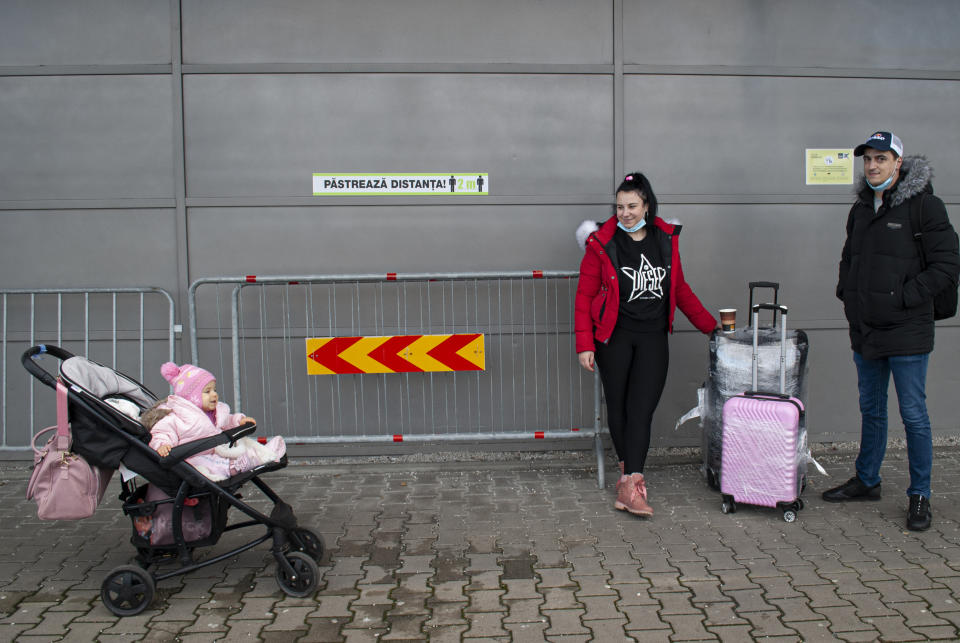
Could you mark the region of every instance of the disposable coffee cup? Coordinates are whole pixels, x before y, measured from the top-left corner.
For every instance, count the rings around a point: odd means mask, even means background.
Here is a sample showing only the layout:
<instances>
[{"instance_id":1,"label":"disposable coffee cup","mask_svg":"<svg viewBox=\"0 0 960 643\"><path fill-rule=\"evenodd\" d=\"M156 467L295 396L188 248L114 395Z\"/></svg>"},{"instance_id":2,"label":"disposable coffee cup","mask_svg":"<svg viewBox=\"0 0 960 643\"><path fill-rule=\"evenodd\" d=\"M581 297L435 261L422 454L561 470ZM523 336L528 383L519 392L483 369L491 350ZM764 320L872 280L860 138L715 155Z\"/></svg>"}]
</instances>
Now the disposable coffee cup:
<instances>
[{"instance_id":1,"label":"disposable coffee cup","mask_svg":"<svg viewBox=\"0 0 960 643\"><path fill-rule=\"evenodd\" d=\"M726 332L730 332L735 330L736 318L736 309L734 308L719 309L722 330Z\"/></svg>"}]
</instances>

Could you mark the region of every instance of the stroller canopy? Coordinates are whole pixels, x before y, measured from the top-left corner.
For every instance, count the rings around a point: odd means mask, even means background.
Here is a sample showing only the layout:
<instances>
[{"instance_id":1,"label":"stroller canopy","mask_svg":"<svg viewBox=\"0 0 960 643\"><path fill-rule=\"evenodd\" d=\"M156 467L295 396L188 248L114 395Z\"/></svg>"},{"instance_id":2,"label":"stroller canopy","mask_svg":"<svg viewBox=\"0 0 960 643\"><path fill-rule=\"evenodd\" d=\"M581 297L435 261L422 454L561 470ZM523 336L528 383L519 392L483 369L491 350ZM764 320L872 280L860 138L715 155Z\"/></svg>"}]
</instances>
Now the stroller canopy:
<instances>
[{"instance_id":1,"label":"stroller canopy","mask_svg":"<svg viewBox=\"0 0 960 643\"><path fill-rule=\"evenodd\" d=\"M127 398L135 402L142 408L149 408L156 401L142 389L140 384L109 368L90 361L84 357L74 356L63 361L60 366L60 373L70 382L76 384L101 399L112 396L119 396Z\"/></svg>"}]
</instances>

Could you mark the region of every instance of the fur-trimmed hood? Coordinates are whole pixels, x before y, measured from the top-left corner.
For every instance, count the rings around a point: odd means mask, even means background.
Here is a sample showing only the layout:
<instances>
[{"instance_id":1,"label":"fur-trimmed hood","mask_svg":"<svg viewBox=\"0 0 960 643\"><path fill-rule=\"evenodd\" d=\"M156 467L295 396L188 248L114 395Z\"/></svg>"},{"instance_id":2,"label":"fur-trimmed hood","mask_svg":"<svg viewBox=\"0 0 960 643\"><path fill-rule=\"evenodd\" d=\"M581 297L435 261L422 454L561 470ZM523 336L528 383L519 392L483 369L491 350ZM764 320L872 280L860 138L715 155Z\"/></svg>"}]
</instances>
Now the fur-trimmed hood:
<instances>
[{"instance_id":1,"label":"fur-trimmed hood","mask_svg":"<svg viewBox=\"0 0 960 643\"><path fill-rule=\"evenodd\" d=\"M934 174L931 166L926 157L922 155L905 155L900 170L900 176L889 199L889 207L895 207L913 197L926 191L932 192L931 182ZM867 183L862 170L857 176L855 183L855 193L859 200L872 205L873 199L873 191Z\"/></svg>"}]
</instances>

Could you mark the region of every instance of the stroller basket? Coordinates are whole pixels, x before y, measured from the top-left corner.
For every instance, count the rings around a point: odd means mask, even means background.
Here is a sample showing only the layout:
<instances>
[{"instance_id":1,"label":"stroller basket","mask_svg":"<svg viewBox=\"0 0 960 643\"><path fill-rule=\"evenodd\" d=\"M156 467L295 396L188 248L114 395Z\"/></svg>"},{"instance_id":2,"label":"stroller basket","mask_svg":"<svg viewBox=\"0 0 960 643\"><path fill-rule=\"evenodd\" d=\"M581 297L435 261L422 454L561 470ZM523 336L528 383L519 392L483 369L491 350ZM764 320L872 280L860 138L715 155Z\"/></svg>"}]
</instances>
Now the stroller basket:
<instances>
[{"instance_id":1,"label":"stroller basket","mask_svg":"<svg viewBox=\"0 0 960 643\"><path fill-rule=\"evenodd\" d=\"M162 555L177 550L173 526L175 501L153 485L146 484L138 486L127 498L123 505L123 512L131 517L133 530L131 541L146 561L152 562L157 551ZM180 528L185 544L191 547L215 545L226 526L229 504L219 502L219 496L205 491L188 497L183 504L180 521Z\"/></svg>"},{"instance_id":2,"label":"stroller basket","mask_svg":"<svg viewBox=\"0 0 960 643\"><path fill-rule=\"evenodd\" d=\"M186 461L187 457L218 445L231 443L255 430L253 423L225 431L220 435L179 445L165 458L149 446L151 432L134 417L118 409L118 400L133 404L142 413L159 399L142 384L123 374L54 345L37 345L27 350L20 359L28 373L55 390L58 377L67 387L69 419L73 451L95 465L110 469L126 468L131 475L123 476L120 498L124 512L132 521L131 542L137 552L136 565L123 565L112 570L101 584L101 597L106 607L119 616L137 615L149 606L153 599L157 582L227 560L268 540L277 565L276 578L282 590L290 596L306 597L316 590L324 547L322 538L309 529L299 526L293 510L259 476L286 466L286 455L278 462L267 463L223 481L213 482ZM193 558L194 548L215 545L225 531L262 527L262 534L231 550L196 563ZM238 489L249 481L274 504L268 515L242 501ZM41 363L47 356L60 360L56 378ZM246 520L230 524L227 517L231 507L245 514ZM173 561L175 569L161 569L161 565Z\"/></svg>"}]
</instances>

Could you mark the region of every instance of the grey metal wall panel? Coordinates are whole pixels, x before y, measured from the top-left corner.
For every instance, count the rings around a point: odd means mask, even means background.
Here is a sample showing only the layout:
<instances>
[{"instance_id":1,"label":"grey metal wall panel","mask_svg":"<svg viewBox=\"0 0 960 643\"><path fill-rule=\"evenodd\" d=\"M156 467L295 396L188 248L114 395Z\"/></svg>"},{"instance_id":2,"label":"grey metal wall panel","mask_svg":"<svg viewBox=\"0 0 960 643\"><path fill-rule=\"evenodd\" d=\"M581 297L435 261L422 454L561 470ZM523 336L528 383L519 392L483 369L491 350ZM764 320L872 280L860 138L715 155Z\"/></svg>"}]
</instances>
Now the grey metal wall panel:
<instances>
[{"instance_id":1,"label":"grey metal wall panel","mask_svg":"<svg viewBox=\"0 0 960 643\"><path fill-rule=\"evenodd\" d=\"M574 230L584 218L603 219L611 214L609 206L394 206L387 208L346 206L275 208L191 208L189 212L190 264L196 276L262 274L343 274L401 272L454 272L541 269L567 269L577 266L582 255L574 239Z\"/></svg>"},{"instance_id":2,"label":"grey metal wall panel","mask_svg":"<svg viewBox=\"0 0 960 643\"><path fill-rule=\"evenodd\" d=\"M496 0L312 1L302 0L0 0L0 77L0 285L12 287L157 285L185 297L186 281L211 275L576 268L582 254L571 237L581 218L605 219L616 166L647 171L664 203L662 213L686 224L680 245L688 278L708 308L746 305L746 281L759 278L779 280L794 324L812 334L808 424L813 441L858 438L855 378L842 311L832 292L851 188L804 186L804 147L853 147L875 128L894 129L912 153L926 153L936 170L935 187L959 224L960 135L951 118L960 94L960 5L954 0L894 1L614 0ZM490 171L491 199L325 199L310 196L314 171ZM674 433L674 419L691 406L707 365L707 341L681 316L672 344L670 379L656 418L655 445L700 444L695 422ZM954 319L939 324L928 380L929 411L936 429L960 434L960 420L950 406L960 381L956 368L960 327ZM226 319L203 319L206 342L226 328ZM180 135L185 145L186 182L178 172ZM895 397L891 397L891 437L899 436ZM175 87L185 84L182 120ZM98 304L93 316L101 321L110 308Z\"/></svg>"},{"instance_id":3,"label":"grey metal wall panel","mask_svg":"<svg viewBox=\"0 0 960 643\"><path fill-rule=\"evenodd\" d=\"M810 345L806 419L810 442L860 442L860 418L855 368L846 331L807 329ZM697 389L706 377L709 350L706 336L694 331L673 334L670 343L671 361L665 391L654 417L652 446L699 446L700 430L696 420L685 423L678 431L673 431L676 420L697 404ZM960 386L960 375L955 367L960 336L960 326L937 327L937 348L932 355L927 375L927 405L935 437L958 434L960 422L955 410L956 392ZM904 435L898 409L896 396L891 385L888 407L890 422L889 438L902 440Z\"/></svg>"},{"instance_id":4,"label":"grey metal wall panel","mask_svg":"<svg viewBox=\"0 0 960 643\"><path fill-rule=\"evenodd\" d=\"M171 60L170 36L171 32L170 2L154 0L77 0L66 2L59 0L0 0L0 65L94 65L117 64L169 64Z\"/></svg>"},{"instance_id":5,"label":"grey metal wall panel","mask_svg":"<svg viewBox=\"0 0 960 643\"><path fill-rule=\"evenodd\" d=\"M173 293L177 290L175 225L172 210L147 209L143 210L68 211L60 210L0 211L0 237L4 240L0 260L0 286L11 288L43 288L88 286L113 287L154 286L164 288Z\"/></svg>"},{"instance_id":6,"label":"grey metal wall panel","mask_svg":"<svg viewBox=\"0 0 960 643\"><path fill-rule=\"evenodd\" d=\"M855 147L876 129L890 129L904 141L906 153L927 153L935 167L938 192L956 195L960 174L960 129L955 126L953 112L941 106L960 104L960 83L921 80L810 78L783 78L740 76L630 76L625 79L625 151L627 168L655 168L655 188L667 195L779 195L802 198L833 194L844 198L851 193L852 186L805 186L804 148Z\"/></svg>"},{"instance_id":7,"label":"grey metal wall panel","mask_svg":"<svg viewBox=\"0 0 960 643\"><path fill-rule=\"evenodd\" d=\"M957 393L960 389L960 370L956 367L960 358L960 328L955 318L949 326L944 322L938 322L935 339L935 349L931 355L928 368L926 392L931 423L936 437L960 434L960 416L957 412ZM898 418L898 410L890 408L890 417ZM901 435L899 422L892 425L896 427L898 439ZM836 394L826 389L823 394L828 398Z\"/></svg>"},{"instance_id":8,"label":"grey metal wall panel","mask_svg":"<svg viewBox=\"0 0 960 643\"><path fill-rule=\"evenodd\" d=\"M721 306L738 308L738 325L747 325L748 281L769 280L781 283L780 301L789 307L788 327L806 329L810 338L807 419L811 441L859 441L860 421L855 372L842 304L835 298L838 264L844 238L848 204L749 204L661 205L661 214L685 225L679 238L685 276L704 305L716 312ZM657 414L657 426L669 425L696 403L696 394L685 393L706 376L707 346L689 322L678 313L677 334L671 339L671 368L666 392ZM934 428L955 433L960 426L953 401L960 386L960 374L954 366L960 357L960 326L954 320L937 323L936 347L928 370L928 408ZM891 438L901 437L896 397L891 390L890 400ZM661 445L683 443L686 433L660 435ZM954 226L960 223L954 213Z\"/></svg>"},{"instance_id":9,"label":"grey metal wall panel","mask_svg":"<svg viewBox=\"0 0 960 643\"><path fill-rule=\"evenodd\" d=\"M186 0L183 4L184 63L293 62L397 62L612 63L612 3L583 0L556 0L547 4L536 0L406 0L400 3L389 0L279 0L268 2L253 0Z\"/></svg>"},{"instance_id":10,"label":"grey metal wall panel","mask_svg":"<svg viewBox=\"0 0 960 643\"><path fill-rule=\"evenodd\" d=\"M419 75L413 74L297 75L201 75L185 77L184 89L188 196L307 196L312 194L312 172L489 172L492 195L541 195L607 193L610 189L612 169L612 82L610 77L565 75Z\"/></svg>"},{"instance_id":11,"label":"grey metal wall panel","mask_svg":"<svg viewBox=\"0 0 960 643\"><path fill-rule=\"evenodd\" d=\"M958 70L956 35L960 30L960 6L953 0L925 0L913 2L898 0L813 0L802 2L786 0L624 0L624 61L628 64L747 66L780 66L822 68L908 69Z\"/></svg>"},{"instance_id":12,"label":"grey metal wall panel","mask_svg":"<svg viewBox=\"0 0 960 643\"><path fill-rule=\"evenodd\" d=\"M747 284L751 281L764 280L780 282L784 301L790 308L792 323L807 327L812 323L846 329L841 303L834 296L840 254L844 238L848 204L713 204L697 205L661 204L660 213L664 218L677 220L684 226L679 239L685 276L705 305L715 311L722 307L738 307L741 325L746 324ZM693 328L684 319L680 327Z\"/></svg>"},{"instance_id":13,"label":"grey metal wall panel","mask_svg":"<svg viewBox=\"0 0 960 643\"><path fill-rule=\"evenodd\" d=\"M139 198L173 197L171 84L169 76L55 76L51 77L0 77L0 149L0 197L4 200L53 199Z\"/></svg>"}]
</instances>

